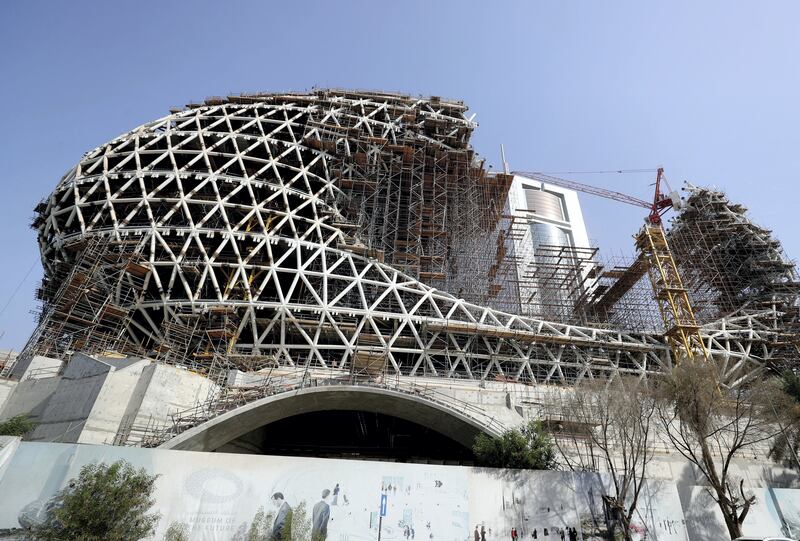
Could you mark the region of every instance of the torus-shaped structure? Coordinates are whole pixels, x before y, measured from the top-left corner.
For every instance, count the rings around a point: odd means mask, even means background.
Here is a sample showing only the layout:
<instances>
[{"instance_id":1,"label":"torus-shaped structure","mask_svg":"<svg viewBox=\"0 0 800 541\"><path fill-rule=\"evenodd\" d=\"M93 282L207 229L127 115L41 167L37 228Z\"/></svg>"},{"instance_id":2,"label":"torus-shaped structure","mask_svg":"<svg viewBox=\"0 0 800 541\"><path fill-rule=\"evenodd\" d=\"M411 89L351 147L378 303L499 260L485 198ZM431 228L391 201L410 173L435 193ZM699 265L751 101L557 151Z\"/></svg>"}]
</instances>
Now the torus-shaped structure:
<instances>
[{"instance_id":1,"label":"torus-shaped structure","mask_svg":"<svg viewBox=\"0 0 800 541\"><path fill-rule=\"evenodd\" d=\"M468 143L475 126L462 102L387 93L323 90L307 93L257 94L208 99L143 125L87 153L61 180L53 193L37 207L35 222L45 271L40 324L24 355L67 353L72 350L133 352L208 371L216 361L250 371L272 366L409 376L433 376L571 384L583 378L612 378L621 373L644 378L673 363L662 336L603 324L575 324L524 316L515 282L514 241L503 231L511 175L488 174ZM710 353L729 360L732 368L769 358L765 330L746 319L710 325L705 335Z\"/></svg>"}]
</instances>

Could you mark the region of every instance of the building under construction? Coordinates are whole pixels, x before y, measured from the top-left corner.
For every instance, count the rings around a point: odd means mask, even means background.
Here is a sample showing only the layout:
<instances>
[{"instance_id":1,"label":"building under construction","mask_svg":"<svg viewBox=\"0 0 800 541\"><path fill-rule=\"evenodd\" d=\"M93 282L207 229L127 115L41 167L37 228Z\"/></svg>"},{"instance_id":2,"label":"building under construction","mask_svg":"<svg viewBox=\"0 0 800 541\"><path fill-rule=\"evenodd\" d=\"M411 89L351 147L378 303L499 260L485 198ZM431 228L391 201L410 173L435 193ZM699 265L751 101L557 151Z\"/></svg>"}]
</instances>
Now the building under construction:
<instances>
[{"instance_id":1,"label":"building under construction","mask_svg":"<svg viewBox=\"0 0 800 541\"><path fill-rule=\"evenodd\" d=\"M0 365L0 392L6 382L20 382L0 416L34 412L40 424L32 439L139 445L215 450L263 425L306 412L363 409L428 426L469 448L476 431L500 432L503 426L521 422L539 389L557 393L586 378L656 377L683 356L701 354L719 360L733 382L756 370L795 368L800 340L800 281L771 233L749 221L745 209L716 190L686 186L684 197L655 195L650 220L636 236L637 256L628 261L604 261L589 243L576 190L647 206L651 203L537 173L489 173L470 145L473 123L463 102L384 93L321 89L312 93L258 94L214 98L176 110L88 152L36 208L34 220L46 276L37 292L41 303L36 330L19 356ZM300 400L292 410L266 409L254 421L173 444L179 434L227 413L289 391L333 383L351 386L320 401ZM252 435L235 449L275 450L275 439ZM389 386L394 394L361 394L357 384ZM672 206L680 208L664 229L659 216Z\"/></svg>"},{"instance_id":2,"label":"building under construction","mask_svg":"<svg viewBox=\"0 0 800 541\"><path fill-rule=\"evenodd\" d=\"M33 355L68 357L72 352L132 354L206 371L216 362L250 372L272 367L322 368L346 373L362 369L406 376L420 375L568 384L585 377L614 377L615 373L652 374L671 364L674 355L663 336L666 331L646 275L649 266L644 254L632 262L603 265L588 243L575 193L533 177L488 173L468 142L475 127L463 102L384 93L322 90L309 93L239 95L205 100L144 125L87 153L38 207L32 226L37 230L44 268L39 325L16 364L18 372ZM693 306L702 342L710 354L731 359L737 367L791 364L797 357L799 282L778 241L746 218L745 209L714 190L690 187L682 209L668 229L667 240Z\"/></svg>"}]
</instances>

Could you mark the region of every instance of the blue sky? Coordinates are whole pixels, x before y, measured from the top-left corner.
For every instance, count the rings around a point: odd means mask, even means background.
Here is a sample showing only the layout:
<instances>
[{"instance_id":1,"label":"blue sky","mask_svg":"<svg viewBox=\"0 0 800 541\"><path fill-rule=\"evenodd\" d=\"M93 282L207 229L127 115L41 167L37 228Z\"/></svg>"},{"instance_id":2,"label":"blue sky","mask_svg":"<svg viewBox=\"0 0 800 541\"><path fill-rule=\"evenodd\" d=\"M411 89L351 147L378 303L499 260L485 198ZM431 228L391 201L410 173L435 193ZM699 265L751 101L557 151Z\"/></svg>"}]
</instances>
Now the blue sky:
<instances>
[{"instance_id":1,"label":"blue sky","mask_svg":"<svg viewBox=\"0 0 800 541\"><path fill-rule=\"evenodd\" d=\"M800 256L795 218L800 212L797 184L800 155L800 2L493 1L291 2L225 1L48 2L9 0L0 4L0 102L4 105L0 135L0 348L21 348L33 327L34 289L41 274L34 234L28 227L34 205L54 187L62 174L86 152L120 133L167 113L169 108L214 95L243 92L310 89L315 86L355 87L437 95L466 100L480 125L473 140L476 150L498 169L500 143L504 144L513 170L580 171L664 167L673 186L685 180L718 186L749 207L754 220L775 232L791 258ZM633 253L632 238L644 215L643 210L585 195L582 200L590 234L604 254ZM648 198L652 175L563 175Z\"/></svg>"}]
</instances>

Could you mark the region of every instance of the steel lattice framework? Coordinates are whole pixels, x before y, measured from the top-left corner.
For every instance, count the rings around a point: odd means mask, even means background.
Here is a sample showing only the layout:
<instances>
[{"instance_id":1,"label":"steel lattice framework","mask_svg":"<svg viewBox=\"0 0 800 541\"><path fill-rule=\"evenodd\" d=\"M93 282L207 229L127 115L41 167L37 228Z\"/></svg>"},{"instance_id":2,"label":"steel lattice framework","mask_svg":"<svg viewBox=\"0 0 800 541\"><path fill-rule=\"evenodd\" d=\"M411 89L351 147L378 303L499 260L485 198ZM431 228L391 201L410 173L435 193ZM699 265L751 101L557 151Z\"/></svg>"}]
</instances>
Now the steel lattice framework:
<instances>
[{"instance_id":1,"label":"steel lattice framework","mask_svg":"<svg viewBox=\"0 0 800 541\"><path fill-rule=\"evenodd\" d=\"M169 351L195 363L224 351L231 363L250 370L272 365L350 370L379 363L391 374L503 379L568 384L584 378L608 378L624 372L643 377L671 365L671 353L661 336L538 320L468 301L471 292L490 288L491 272L478 255L503 243L496 230L503 211L504 176L487 176L468 144L473 127L462 102L388 94L328 90L305 94L260 94L208 100L141 126L87 153L61 180L54 192L38 207L35 221L45 270L42 299L52 304L57 287L76 266L89 239L103 237L110 243L133 245L146 270L138 296L113 299L128 315L122 319L127 341L117 347L157 355ZM749 317L708 324L702 332L711 354L728 360L731 371L769 358L764 335L771 330Z\"/></svg>"}]
</instances>

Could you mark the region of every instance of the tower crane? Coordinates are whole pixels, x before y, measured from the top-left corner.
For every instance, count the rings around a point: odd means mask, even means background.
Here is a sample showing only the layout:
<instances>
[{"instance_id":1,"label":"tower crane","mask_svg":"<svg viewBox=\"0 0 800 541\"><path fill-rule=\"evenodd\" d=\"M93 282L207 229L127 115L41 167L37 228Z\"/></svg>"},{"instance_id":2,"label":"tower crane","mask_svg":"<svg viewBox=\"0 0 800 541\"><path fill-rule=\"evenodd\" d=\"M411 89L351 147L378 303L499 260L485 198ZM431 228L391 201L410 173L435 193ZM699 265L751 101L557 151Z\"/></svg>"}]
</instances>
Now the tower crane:
<instances>
[{"instance_id":1,"label":"tower crane","mask_svg":"<svg viewBox=\"0 0 800 541\"><path fill-rule=\"evenodd\" d=\"M649 210L644 226L635 236L637 251L647 264L647 269L665 329L665 336L672 350L673 358L677 361L685 357L690 358L701 355L707 359L709 354L700 333L700 327L694 314L687 290L683 284L662 224L662 217L670 208L679 209L681 200L675 191L668 195L661 192L662 184L665 180L663 168L658 168L653 199L651 202L623 193L609 190L541 173L515 171L513 174L545 183L570 189L645 208Z\"/></svg>"}]
</instances>

